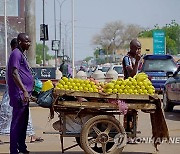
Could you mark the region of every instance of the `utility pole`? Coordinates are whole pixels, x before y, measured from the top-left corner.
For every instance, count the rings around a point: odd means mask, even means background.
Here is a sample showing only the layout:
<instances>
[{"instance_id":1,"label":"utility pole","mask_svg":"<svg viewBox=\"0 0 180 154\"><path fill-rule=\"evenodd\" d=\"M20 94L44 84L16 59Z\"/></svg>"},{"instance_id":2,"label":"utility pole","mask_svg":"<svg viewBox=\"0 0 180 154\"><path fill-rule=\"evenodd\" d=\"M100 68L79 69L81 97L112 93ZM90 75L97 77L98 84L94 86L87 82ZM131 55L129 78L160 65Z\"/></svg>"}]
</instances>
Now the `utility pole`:
<instances>
[{"instance_id":1,"label":"utility pole","mask_svg":"<svg viewBox=\"0 0 180 154\"><path fill-rule=\"evenodd\" d=\"M56 0L54 0L54 17L55 31L55 41L57 39L56 36ZM55 67L57 70L57 52L59 51L55 50Z\"/></svg>"},{"instance_id":2,"label":"utility pole","mask_svg":"<svg viewBox=\"0 0 180 154\"><path fill-rule=\"evenodd\" d=\"M45 48L45 39L43 39L43 66L45 66L46 59ZM44 4L45 6L44 1L44 0L43 1L43 27L45 23L45 11L44 6L45 8ZM44 26L43 29L44 31ZM45 31L44 34L45 36Z\"/></svg>"},{"instance_id":3,"label":"utility pole","mask_svg":"<svg viewBox=\"0 0 180 154\"><path fill-rule=\"evenodd\" d=\"M7 54L8 56L7 45L7 14L6 9L7 3L6 5L7 1L5 0L4 1L4 18L5 32L5 65L7 65L7 64L8 59L7 61L8 57Z\"/></svg>"},{"instance_id":4,"label":"utility pole","mask_svg":"<svg viewBox=\"0 0 180 154\"><path fill-rule=\"evenodd\" d=\"M72 76L74 79L75 75L75 71L74 58L74 0L70 1L72 2L72 70L73 68Z\"/></svg>"},{"instance_id":5,"label":"utility pole","mask_svg":"<svg viewBox=\"0 0 180 154\"><path fill-rule=\"evenodd\" d=\"M60 49L61 51L62 40L61 42L62 38L61 40L61 34L62 20L62 16L61 18L62 14L61 11L62 13L62 7L63 3L67 0L64 0L60 3L58 0L59 4L60 16L60 24L59 22L60 28L59 26L60 30L59 28L60 34Z\"/></svg>"},{"instance_id":6,"label":"utility pole","mask_svg":"<svg viewBox=\"0 0 180 154\"><path fill-rule=\"evenodd\" d=\"M35 20L35 0L25 0L25 31L29 36L31 41L31 45L28 52L27 51L27 56L30 64L31 66L35 66L36 64L36 29L35 25L36 27Z\"/></svg>"}]
</instances>

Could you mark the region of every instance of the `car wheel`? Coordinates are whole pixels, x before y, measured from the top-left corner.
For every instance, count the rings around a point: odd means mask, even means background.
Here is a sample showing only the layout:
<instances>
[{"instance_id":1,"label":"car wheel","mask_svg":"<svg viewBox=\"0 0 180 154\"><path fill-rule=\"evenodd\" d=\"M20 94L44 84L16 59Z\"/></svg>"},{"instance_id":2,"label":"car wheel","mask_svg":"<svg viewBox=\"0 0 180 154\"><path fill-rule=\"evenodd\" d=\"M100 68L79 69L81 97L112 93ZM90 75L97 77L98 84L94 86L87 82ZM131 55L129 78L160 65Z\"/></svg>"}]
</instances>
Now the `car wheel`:
<instances>
[{"instance_id":1,"label":"car wheel","mask_svg":"<svg viewBox=\"0 0 180 154\"><path fill-rule=\"evenodd\" d=\"M163 108L165 112L169 112L173 111L173 110L174 104L173 106L172 102L169 101L167 97L167 93L165 91L163 94Z\"/></svg>"}]
</instances>

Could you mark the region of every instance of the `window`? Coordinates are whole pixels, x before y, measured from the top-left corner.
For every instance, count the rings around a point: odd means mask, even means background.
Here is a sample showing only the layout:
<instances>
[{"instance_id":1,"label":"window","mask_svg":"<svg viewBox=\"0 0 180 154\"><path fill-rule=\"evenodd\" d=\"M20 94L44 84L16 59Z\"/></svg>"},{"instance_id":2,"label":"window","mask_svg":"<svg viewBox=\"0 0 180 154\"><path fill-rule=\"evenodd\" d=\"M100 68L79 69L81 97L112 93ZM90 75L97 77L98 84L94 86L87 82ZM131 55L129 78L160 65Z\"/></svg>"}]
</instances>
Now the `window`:
<instances>
[{"instance_id":1,"label":"window","mask_svg":"<svg viewBox=\"0 0 180 154\"><path fill-rule=\"evenodd\" d=\"M6 7L7 13L6 11L7 16L18 16L19 14L19 10L18 12L19 8L19 0L6 0ZM0 7L1 5L0 10L0 16L4 16L4 0L0 0Z\"/></svg>"},{"instance_id":2,"label":"window","mask_svg":"<svg viewBox=\"0 0 180 154\"><path fill-rule=\"evenodd\" d=\"M122 74L123 73L122 66L115 66L114 69L118 74Z\"/></svg>"},{"instance_id":3,"label":"window","mask_svg":"<svg viewBox=\"0 0 180 154\"><path fill-rule=\"evenodd\" d=\"M177 68L174 62L170 59L167 59L163 60L145 60L144 64L143 71L162 71L166 72L168 71L172 71L174 72Z\"/></svg>"},{"instance_id":4,"label":"window","mask_svg":"<svg viewBox=\"0 0 180 154\"><path fill-rule=\"evenodd\" d=\"M103 66L102 68L102 72L107 72L108 71L110 67Z\"/></svg>"}]
</instances>

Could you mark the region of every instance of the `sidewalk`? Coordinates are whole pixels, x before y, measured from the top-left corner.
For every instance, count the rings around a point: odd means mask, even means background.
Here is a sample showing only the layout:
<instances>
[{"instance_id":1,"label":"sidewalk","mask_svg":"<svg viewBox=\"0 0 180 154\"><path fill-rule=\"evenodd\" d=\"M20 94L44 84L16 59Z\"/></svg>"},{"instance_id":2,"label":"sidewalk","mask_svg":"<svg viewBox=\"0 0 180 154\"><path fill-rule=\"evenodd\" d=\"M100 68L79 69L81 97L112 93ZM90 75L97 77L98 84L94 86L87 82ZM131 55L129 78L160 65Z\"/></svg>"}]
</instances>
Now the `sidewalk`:
<instances>
[{"instance_id":1,"label":"sidewalk","mask_svg":"<svg viewBox=\"0 0 180 154\"><path fill-rule=\"evenodd\" d=\"M41 137L45 140L42 142L30 143L30 139L28 136L26 141L28 148L28 150L31 151L31 154L61 154L61 151L60 138L58 134L43 134L43 132L56 132L53 128L52 126L53 122L57 121L58 118L56 112L55 114L55 118L49 122L48 115L49 117L49 109L47 109L39 107L31 107L31 114L34 127L36 134L36 135ZM9 136L1 135L0 134L0 139L4 142L6 142L4 144L0 144L0 154L10 153L9 152ZM67 147L71 145L76 144L75 138L73 137L69 137L64 139L64 147ZM65 152L67 154L84 154L79 146L76 147L71 149Z\"/></svg>"}]
</instances>

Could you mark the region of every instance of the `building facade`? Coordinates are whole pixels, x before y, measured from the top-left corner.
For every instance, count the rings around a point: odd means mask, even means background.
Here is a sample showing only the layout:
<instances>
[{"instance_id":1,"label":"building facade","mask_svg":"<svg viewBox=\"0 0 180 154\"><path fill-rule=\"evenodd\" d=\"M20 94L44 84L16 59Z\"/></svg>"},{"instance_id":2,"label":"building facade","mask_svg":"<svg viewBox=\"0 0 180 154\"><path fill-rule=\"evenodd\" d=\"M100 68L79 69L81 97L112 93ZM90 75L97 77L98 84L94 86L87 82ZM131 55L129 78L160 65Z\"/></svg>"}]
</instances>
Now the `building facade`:
<instances>
[{"instance_id":1,"label":"building facade","mask_svg":"<svg viewBox=\"0 0 180 154\"><path fill-rule=\"evenodd\" d=\"M25 14L24 16L25 8L25 0L6 0L6 6L7 24L7 46L9 54L10 52L10 42L13 38L17 37L18 33L23 32L25 32ZM4 0L0 0L0 6L3 6L1 7L0 8L0 66L5 66L5 30L4 13Z\"/></svg>"}]
</instances>

